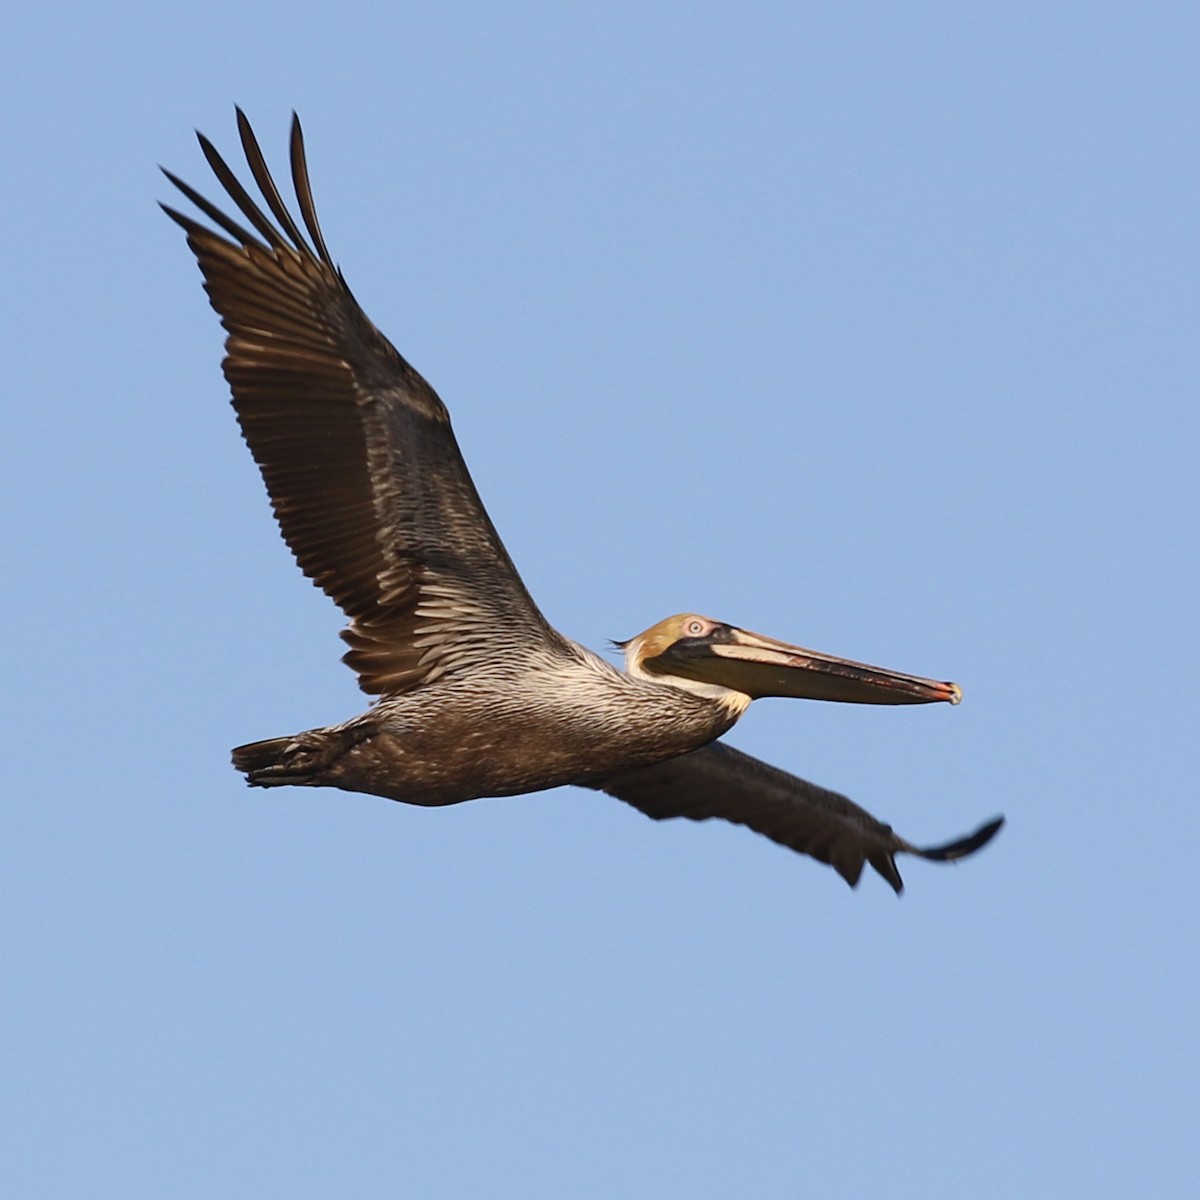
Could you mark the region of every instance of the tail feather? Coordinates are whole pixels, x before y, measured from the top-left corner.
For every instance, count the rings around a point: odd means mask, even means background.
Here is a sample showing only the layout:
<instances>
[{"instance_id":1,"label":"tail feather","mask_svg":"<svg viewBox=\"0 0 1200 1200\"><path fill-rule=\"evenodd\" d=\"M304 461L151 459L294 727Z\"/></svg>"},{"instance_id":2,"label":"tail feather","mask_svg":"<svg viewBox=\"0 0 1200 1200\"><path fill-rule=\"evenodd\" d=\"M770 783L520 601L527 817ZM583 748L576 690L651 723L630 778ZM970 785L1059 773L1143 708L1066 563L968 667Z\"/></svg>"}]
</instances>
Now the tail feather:
<instances>
[{"instance_id":1,"label":"tail feather","mask_svg":"<svg viewBox=\"0 0 1200 1200\"><path fill-rule=\"evenodd\" d=\"M343 754L373 735L373 729L366 722L351 722L346 725L314 729L288 736L261 740L237 747L232 752L233 765L246 776L249 785L266 787L287 785L342 786L341 782L330 777L330 771Z\"/></svg>"},{"instance_id":2,"label":"tail feather","mask_svg":"<svg viewBox=\"0 0 1200 1200\"><path fill-rule=\"evenodd\" d=\"M263 787L312 784L322 769L328 764L330 748L325 740L313 736L321 731L256 741L236 748L232 751L233 766L246 775L248 785Z\"/></svg>"},{"instance_id":3,"label":"tail feather","mask_svg":"<svg viewBox=\"0 0 1200 1200\"><path fill-rule=\"evenodd\" d=\"M239 746L232 751L232 761L235 768L247 775L277 765L283 757L286 750L295 740L294 736L262 740Z\"/></svg>"}]
</instances>

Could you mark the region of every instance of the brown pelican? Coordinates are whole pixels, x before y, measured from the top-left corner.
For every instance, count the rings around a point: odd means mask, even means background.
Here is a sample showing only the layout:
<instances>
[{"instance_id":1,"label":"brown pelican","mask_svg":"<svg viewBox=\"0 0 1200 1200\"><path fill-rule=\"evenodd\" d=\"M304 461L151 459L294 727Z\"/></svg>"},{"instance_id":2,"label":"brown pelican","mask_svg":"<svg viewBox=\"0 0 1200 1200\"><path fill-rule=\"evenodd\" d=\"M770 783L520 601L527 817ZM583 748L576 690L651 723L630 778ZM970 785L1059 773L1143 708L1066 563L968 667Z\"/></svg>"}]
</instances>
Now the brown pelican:
<instances>
[{"instance_id":1,"label":"brown pelican","mask_svg":"<svg viewBox=\"0 0 1200 1200\"><path fill-rule=\"evenodd\" d=\"M215 175L250 227L244 227L168 171L166 176L221 232L163 205L185 232L227 336L223 367L242 432L261 471L281 532L301 568L348 616L345 659L374 706L343 724L252 743L233 750L233 762L252 786L331 786L431 807L576 783L613 794L656 819L722 817L831 865L853 886L867 861L899 892L903 886L893 858L899 851L941 861L963 858L992 839L1002 818L946 845L919 849L844 797L809 784L716 742L755 698L775 695L884 705L959 701L958 687L816 653L692 613L671 617L624 643L624 672L552 629L534 604L480 502L438 396L365 316L326 247L312 199L301 127L293 117L290 148L294 188L307 239L280 196L249 123L239 108L238 125L246 160L272 221L202 134L198 142Z\"/></svg>"}]
</instances>

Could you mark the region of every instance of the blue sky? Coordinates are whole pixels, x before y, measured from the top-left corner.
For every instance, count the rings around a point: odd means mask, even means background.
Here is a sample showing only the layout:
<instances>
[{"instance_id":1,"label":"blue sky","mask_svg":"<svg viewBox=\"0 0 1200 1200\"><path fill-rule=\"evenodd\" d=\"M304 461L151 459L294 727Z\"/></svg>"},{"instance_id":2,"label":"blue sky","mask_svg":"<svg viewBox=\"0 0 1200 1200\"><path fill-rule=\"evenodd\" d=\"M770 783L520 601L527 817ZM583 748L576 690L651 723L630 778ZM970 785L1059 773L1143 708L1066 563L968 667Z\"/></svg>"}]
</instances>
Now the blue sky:
<instances>
[{"instance_id":1,"label":"blue sky","mask_svg":"<svg viewBox=\"0 0 1200 1200\"><path fill-rule=\"evenodd\" d=\"M605 4L228 5L202 11L143 4L25 10L10 18L0 96L6 167L7 391L0 482L5 508L6 831L0 841L0 929L6 971L0 1109L6 1194L44 1197L943 1197L1196 1195L1200 980L1196 951L1197 403L1200 17L1187 5ZM339 657L339 613L291 566L226 400L218 328L180 234L153 204L171 195L156 163L215 193L191 130L234 152L233 103L244 106L280 170L291 109L302 113L325 236L367 311L440 391L490 513L548 618L594 648L685 608L859 659L962 683L963 706L886 710L776 701L756 705L730 739L745 750L854 797L915 841L942 841L1001 811L1010 823L986 853L954 868L908 862L902 900L872 877L851 893L832 872L730 826L652 823L616 801L574 789L430 812L329 790L249 792L228 764L229 746L345 718L363 703Z\"/></svg>"}]
</instances>

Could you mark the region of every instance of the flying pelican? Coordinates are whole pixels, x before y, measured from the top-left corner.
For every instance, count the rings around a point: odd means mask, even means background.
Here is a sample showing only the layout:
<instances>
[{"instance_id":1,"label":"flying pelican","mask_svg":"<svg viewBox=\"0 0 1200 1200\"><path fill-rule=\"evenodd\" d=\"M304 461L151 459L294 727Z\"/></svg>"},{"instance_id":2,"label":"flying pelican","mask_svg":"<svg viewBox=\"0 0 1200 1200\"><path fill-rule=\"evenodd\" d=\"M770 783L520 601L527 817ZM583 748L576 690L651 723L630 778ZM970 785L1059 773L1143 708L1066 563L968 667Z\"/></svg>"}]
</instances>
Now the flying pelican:
<instances>
[{"instance_id":1,"label":"flying pelican","mask_svg":"<svg viewBox=\"0 0 1200 1200\"><path fill-rule=\"evenodd\" d=\"M349 617L344 659L375 703L343 724L250 743L231 752L251 786L330 786L429 807L576 784L610 793L656 819L721 817L831 865L854 887L867 861L899 893L898 852L946 862L971 854L994 837L1002 817L945 846L918 848L843 796L812 785L717 742L756 697L783 696L873 704L958 703L958 686L835 658L691 613L670 617L624 643L624 672L551 628L524 587L474 488L439 396L365 316L326 247L314 207L300 123L293 115L290 148L292 178L307 240L279 194L249 122L236 110L243 152L272 222L204 135L198 141L216 177L253 231L244 227L170 172L166 176L225 236L164 204L199 262L208 296L227 333L223 366L243 435L260 469L281 532L301 568Z\"/></svg>"}]
</instances>

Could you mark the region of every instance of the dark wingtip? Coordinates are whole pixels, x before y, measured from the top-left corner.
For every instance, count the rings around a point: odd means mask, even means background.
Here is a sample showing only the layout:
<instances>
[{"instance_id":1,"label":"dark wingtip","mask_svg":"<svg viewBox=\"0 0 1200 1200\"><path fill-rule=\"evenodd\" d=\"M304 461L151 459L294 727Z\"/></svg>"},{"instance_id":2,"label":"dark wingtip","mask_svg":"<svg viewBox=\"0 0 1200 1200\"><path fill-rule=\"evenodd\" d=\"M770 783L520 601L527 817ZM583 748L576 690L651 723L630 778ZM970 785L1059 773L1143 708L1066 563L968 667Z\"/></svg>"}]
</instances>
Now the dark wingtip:
<instances>
[{"instance_id":1,"label":"dark wingtip","mask_svg":"<svg viewBox=\"0 0 1200 1200\"><path fill-rule=\"evenodd\" d=\"M898 896L902 894L904 889L904 884L895 861L894 853L889 851L869 855L868 860L873 869L883 878ZM856 886L857 879L850 886ZM844 872L843 877L850 881Z\"/></svg>"},{"instance_id":2,"label":"dark wingtip","mask_svg":"<svg viewBox=\"0 0 1200 1200\"><path fill-rule=\"evenodd\" d=\"M850 856L843 858L834 855L829 863L851 889L856 889L860 881L864 865L864 860L855 856ZM879 871L879 865L872 860L872 865Z\"/></svg>"},{"instance_id":3,"label":"dark wingtip","mask_svg":"<svg viewBox=\"0 0 1200 1200\"><path fill-rule=\"evenodd\" d=\"M158 206L168 217L182 228L190 236L199 232L206 232L204 227L164 202L158 201Z\"/></svg>"},{"instance_id":4,"label":"dark wingtip","mask_svg":"<svg viewBox=\"0 0 1200 1200\"><path fill-rule=\"evenodd\" d=\"M308 173L303 131L298 115L293 110L290 140L290 159L294 189L302 217L318 256L332 270L337 271L337 267L327 249L316 214Z\"/></svg>"},{"instance_id":5,"label":"dark wingtip","mask_svg":"<svg viewBox=\"0 0 1200 1200\"><path fill-rule=\"evenodd\" d=\"M987 844L996 834L1005 823L1004 817L1000 816L986 823L967 837L935 847L921 848L917 852L921 857L935 861L954 861L971 855Z\"/></svg>"}]
</instances>

